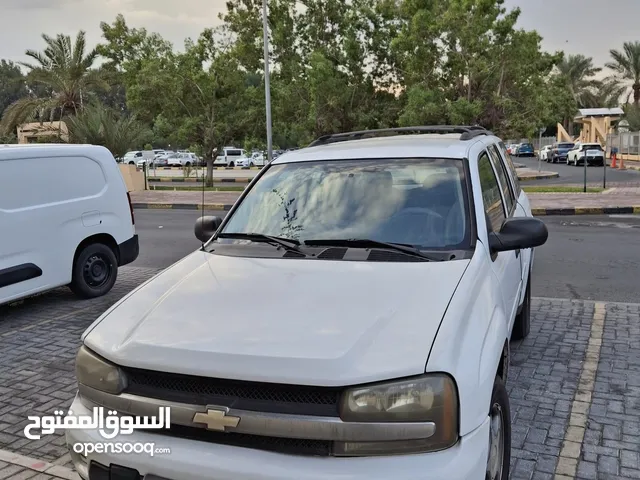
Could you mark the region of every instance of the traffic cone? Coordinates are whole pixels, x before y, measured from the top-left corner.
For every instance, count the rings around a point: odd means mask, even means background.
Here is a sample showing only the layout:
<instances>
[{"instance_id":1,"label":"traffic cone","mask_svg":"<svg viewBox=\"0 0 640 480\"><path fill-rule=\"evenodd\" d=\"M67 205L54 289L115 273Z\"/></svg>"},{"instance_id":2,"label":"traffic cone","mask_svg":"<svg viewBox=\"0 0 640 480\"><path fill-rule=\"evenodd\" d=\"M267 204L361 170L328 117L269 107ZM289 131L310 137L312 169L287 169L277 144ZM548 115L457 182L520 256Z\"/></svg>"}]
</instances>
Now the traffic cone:
<instances>
[{"instance_id":1,"label":"traffic cone","mask_svg":"<svg viewBox=\"0 0 640 480\"><path fill-rule=\"evenodd\" d=\"M617 166L616 159L617 155L616 153L612 153L611 158L612 162L611 163L611 168L617 168Z\"/></svg>"},{"instance_id":2,"label":"traffic cone","mask_svg":"<svg viewBox=\"0 0 640 480\"><path fill-rule=\"evenodd\" d=\"M622 156L620 159L620 163L618 168L621 170L625 170L626 169L624 165L624 161Z\"/></svg>"}]
</instances>

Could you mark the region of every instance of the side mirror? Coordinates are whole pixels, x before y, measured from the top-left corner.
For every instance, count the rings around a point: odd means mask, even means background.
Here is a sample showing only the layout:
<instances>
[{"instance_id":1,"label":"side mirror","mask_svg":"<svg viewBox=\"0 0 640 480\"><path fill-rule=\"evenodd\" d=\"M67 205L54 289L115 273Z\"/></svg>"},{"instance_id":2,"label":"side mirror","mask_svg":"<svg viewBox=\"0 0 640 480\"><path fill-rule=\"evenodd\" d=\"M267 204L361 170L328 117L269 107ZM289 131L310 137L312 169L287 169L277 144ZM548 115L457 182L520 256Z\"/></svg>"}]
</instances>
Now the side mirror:
<instances>
[{"instance_id":1,"label":"side mirror","mask_svg":"<svg viewBox=\"0 0 640 480\"><path fill-rule=\"evenodd\" d=\"M197 239L204 243L208 242L218 229L222 223L222 219L218 217L214 216L205 216L198 219L195 225L194 232Z\"/></svg>"},{"instance_id":2,"label":"side mirror","mask_svg":"<svg viewBox=\"0 0 640 480\"><path fill-rule=\"evenodd\" d=\"M492 253L525 249L534 248L545 244L548 238L548 231L546 225L538 218L515 218L507 219L502 225L500 232L491 232L489 235L489 246Z\"/></svg>"}]
</instances>

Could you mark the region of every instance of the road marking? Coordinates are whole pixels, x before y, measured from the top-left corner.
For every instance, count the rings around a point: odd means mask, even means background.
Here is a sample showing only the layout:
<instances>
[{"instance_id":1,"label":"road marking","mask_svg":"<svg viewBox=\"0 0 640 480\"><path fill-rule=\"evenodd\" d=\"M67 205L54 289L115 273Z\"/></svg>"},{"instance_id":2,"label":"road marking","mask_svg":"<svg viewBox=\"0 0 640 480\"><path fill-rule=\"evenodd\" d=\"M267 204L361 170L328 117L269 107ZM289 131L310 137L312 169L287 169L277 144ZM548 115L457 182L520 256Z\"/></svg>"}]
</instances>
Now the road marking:
<instances>
[{"instance_id":1,"label":"road marking","mask_svg":"<svg viewBox=\"0 0 640 480\"><path fill-rule=\"evenodd\" d=\"M606 311L606 304L602 302L596 302L587 349L582 367L577 389L572 405L570 417L555 473L555 480L567 480L576 478L577 464L579 458L587 424L588 414L591 404L595 381L600 355Z\"/></svg>"}]
</instances>

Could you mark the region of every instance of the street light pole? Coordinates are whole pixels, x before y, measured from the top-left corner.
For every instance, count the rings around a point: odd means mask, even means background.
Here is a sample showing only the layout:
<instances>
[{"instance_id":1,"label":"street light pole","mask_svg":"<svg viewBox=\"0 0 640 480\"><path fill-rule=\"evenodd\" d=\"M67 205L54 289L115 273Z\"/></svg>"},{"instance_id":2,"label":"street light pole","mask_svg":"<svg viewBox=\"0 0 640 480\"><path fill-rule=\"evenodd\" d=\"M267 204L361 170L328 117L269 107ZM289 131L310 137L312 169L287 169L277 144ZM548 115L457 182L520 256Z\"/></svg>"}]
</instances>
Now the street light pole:
<instances>
[{"instance_id":1,"label":"street light pole","mask_svg":"<svg viewBox=\"0 0 640 480\"><path fill-rule=\"evenodd\" d=\"M271 105L270 78L269 51L268 22L267 0L263 0L263 28L264 50L264 63L265 85L266 116L267 146L267 161L271 162L273 153L272 152L273 147L272 142L272 128Z\"/></svg>"}]
</instances>

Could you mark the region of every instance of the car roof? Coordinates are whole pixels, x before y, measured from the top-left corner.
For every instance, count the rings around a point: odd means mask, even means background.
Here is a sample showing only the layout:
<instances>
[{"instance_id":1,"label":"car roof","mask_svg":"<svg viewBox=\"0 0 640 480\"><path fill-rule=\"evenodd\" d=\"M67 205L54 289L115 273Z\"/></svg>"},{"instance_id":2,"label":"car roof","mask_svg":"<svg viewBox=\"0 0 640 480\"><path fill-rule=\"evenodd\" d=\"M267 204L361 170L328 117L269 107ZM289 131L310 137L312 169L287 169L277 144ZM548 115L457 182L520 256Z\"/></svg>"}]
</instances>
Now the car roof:
<instances>
[{"instance_id":1,"label":"car roof","mask_svg":"<svg viewBox=\"0 0 640 480\"><path fill-rule=\"evenodd\" d=\"M271 163L280 164L325 160L392 158L452 158L459 159L466 158L472 145L479 143L492 144L501 140L487 132L488 134L475 137L469 140L461 140L461 135L457 133L407 135L403 134L344 141L309 147L284 153Z\"/></svg>"}]
</instances>

